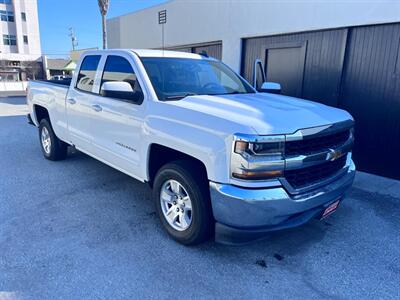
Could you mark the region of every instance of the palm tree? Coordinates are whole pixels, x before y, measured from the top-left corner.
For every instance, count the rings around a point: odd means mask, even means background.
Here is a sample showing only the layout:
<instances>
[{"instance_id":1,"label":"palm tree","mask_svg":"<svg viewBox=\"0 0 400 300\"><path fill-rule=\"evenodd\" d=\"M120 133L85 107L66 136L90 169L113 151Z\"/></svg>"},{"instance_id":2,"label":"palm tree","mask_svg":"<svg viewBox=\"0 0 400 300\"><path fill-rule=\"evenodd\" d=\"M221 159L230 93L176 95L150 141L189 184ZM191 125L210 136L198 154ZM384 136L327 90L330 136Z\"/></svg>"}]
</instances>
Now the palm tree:
<instances>
[{"instance_id":1,"label":"palm tree","mask_svg":"<svg viewBox=\"0 0 400 300\"><path fill-rule=\"evenodd\" d=\"M103 40L103 49L106 49L107 47L107 41L106 22L106 17L109 7L109 0L98 0L98 3L101 15L102 15L102 22Z\"/></svg>"}]
</instances>

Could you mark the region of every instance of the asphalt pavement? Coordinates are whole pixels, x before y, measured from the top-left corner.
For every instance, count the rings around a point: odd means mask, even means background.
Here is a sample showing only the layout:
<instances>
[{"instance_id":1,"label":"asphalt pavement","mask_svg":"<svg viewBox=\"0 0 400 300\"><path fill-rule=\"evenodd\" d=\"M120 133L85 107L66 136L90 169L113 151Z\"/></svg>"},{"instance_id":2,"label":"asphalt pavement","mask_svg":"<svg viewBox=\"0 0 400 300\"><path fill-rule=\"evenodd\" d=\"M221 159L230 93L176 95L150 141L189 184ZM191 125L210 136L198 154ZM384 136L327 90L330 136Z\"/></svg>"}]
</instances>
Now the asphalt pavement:
<instances>
[{"instance_id":1,"label":"asphalt pavement","mask_svg":"<svg viewBox=\"0 0 400 300\"><path fill-rule=\"evenodd\" d=\"M175 298L258 299L400 299L400 182L362 173L357 174L355 185L347 198L333 215L322 221L314 221L302 227L271 234L265 240L238 247L228 247L211 242L195 247L185 247L171 240L162 229L154 210L149 187L79 152L71 153L66 160L58 162L45 161L40 151L37 129L26 122L24 98L0 98L0 299L171 299Z\"/></svg>"}]
</instances>

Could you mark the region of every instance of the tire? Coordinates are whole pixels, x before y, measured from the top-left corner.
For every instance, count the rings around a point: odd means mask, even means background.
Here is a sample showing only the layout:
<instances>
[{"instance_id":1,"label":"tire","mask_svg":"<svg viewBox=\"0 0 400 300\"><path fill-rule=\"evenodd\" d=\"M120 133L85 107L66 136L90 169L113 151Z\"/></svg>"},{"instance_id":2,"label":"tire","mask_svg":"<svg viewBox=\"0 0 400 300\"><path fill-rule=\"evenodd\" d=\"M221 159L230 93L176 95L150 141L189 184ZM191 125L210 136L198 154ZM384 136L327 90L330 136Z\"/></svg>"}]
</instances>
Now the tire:
<instances>
[{"instance_id":1,"label":"tire","mask_svg":"<svg viewBox=\"0 0 400 300\"><path fill-rule=\"evenodd\" d=\"M50 122L48 119L41 119L39 127L39 139L41 147L42 152L45 158L49 160L56 161L65 159L67 155L68 145L64 142L58 139L54 132Z\"/></svg>"},{"instance_id":2,"label":"tire","mask_svg":"<svg viewBox=\"0 0 400 300\"><path fill-rule=\"evenodd\" d=\"M185 245L195 245L207 241L211 236L214 225L210 201L210 196L208 186L208 181L206 175L196 164L186 160L182 160L166 164L158 172L155 178L153 188L153 195L158 215L164 228L171 237L178 242ZM176 193L170 193L177 185L175 182L179 183L181 187L179 189L182 195L182 199L176 199ZM175 211L175 215L171 215L169 222L165 213L166 210L172 214ZM171 225L171 221L177 213L181 215L176 217L176 223ZM174 206L173 201L169 202L162 199L168 198L175 199L176 205ZM176 212L181 206L181 212ZM189 225L187 227L182 225Z\"/></svg>"}]
</instances>

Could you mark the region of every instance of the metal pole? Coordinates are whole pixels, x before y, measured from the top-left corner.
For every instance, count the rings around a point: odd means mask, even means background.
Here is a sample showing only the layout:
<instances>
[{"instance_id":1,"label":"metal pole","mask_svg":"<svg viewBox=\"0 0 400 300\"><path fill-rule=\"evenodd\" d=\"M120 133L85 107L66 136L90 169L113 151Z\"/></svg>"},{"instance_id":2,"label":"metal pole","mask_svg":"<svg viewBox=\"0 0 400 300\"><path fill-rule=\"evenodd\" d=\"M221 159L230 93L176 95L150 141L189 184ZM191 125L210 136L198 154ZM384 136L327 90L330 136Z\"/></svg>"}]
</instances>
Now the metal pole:
<instances>
[{"instance_id":1,"label":"metal pole","mask_svg":"<svg viewBox=\"0 0 400 300\"><path fill-rule=\"evenodd\" d=\"M162 42L163 56L164 56L165 45L164 34L164 24L162 24Z\"/></svg>"}]
</instances>

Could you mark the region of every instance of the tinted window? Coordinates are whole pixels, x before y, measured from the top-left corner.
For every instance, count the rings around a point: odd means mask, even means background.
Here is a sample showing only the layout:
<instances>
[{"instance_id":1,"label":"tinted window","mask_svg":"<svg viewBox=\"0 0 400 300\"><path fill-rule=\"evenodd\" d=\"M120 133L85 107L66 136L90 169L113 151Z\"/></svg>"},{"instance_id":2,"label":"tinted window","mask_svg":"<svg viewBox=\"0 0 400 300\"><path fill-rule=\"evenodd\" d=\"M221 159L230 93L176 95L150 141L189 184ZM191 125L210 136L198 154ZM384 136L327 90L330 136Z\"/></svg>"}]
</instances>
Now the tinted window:
<instances>
[{"instance_id":1,"label":"tinted window","mask_svg":"<svg viewBox=\"0 0 400 300\"><path fill-rule=\"evenodd\" d=\"M0 10L0 17L1 21L10 22L14 22L14 13L11 11L6 11Z\"/></svg>"},{"instance_id":2,"label":"tinted window","mask_svg":"<svg viewBox=\"0 0 400 300\"><path fill-rule=\"evenodd\" d=\"M3 44L6 45L12 45L10 46L16 45L16 36L14 35L3 35Z\"/></svg>"},{"instance_id":3,"label":"tinted window","mask_svg":"<svg viewBox=\"0 0 400 300\"><path fill-rule=\"evenodd\" d=\"M202 59L170 58L158 58L144 57L142 61L159 99L162 100L176 99L180 97L185 97L185 95L214 95L237 94L254 93L254 90L250 87L248 83L243 80L231 70L222 63L218 61Z\"/></svg>"},{"instance_id":4,"label":"tinted window","mask_svg":"<svg viewBox=\"0 0 400 300\"><path fill-rule=\"evenodd\" d=\"M128 82L131 86L134 91L140 91L141 89L137 80L137 78L131 65L125 58L118 56L108 56L104 69L101 85L105 82L112 81L121 81Z\"/></svg>"},{"instance_id":5,"label":"tinted window","mask_svg":"<svg viewBox=\"0 0 400 300\"><path fill-rule=\"evenodd\" d=\"M101 56L97 55L92 55L90 56L86 56L83 61L78 75L77 83L76 87L81 90L88 92L92 92L92 90L95 78L96 71L100 60Z\"/></svg>"}]
</instances>

